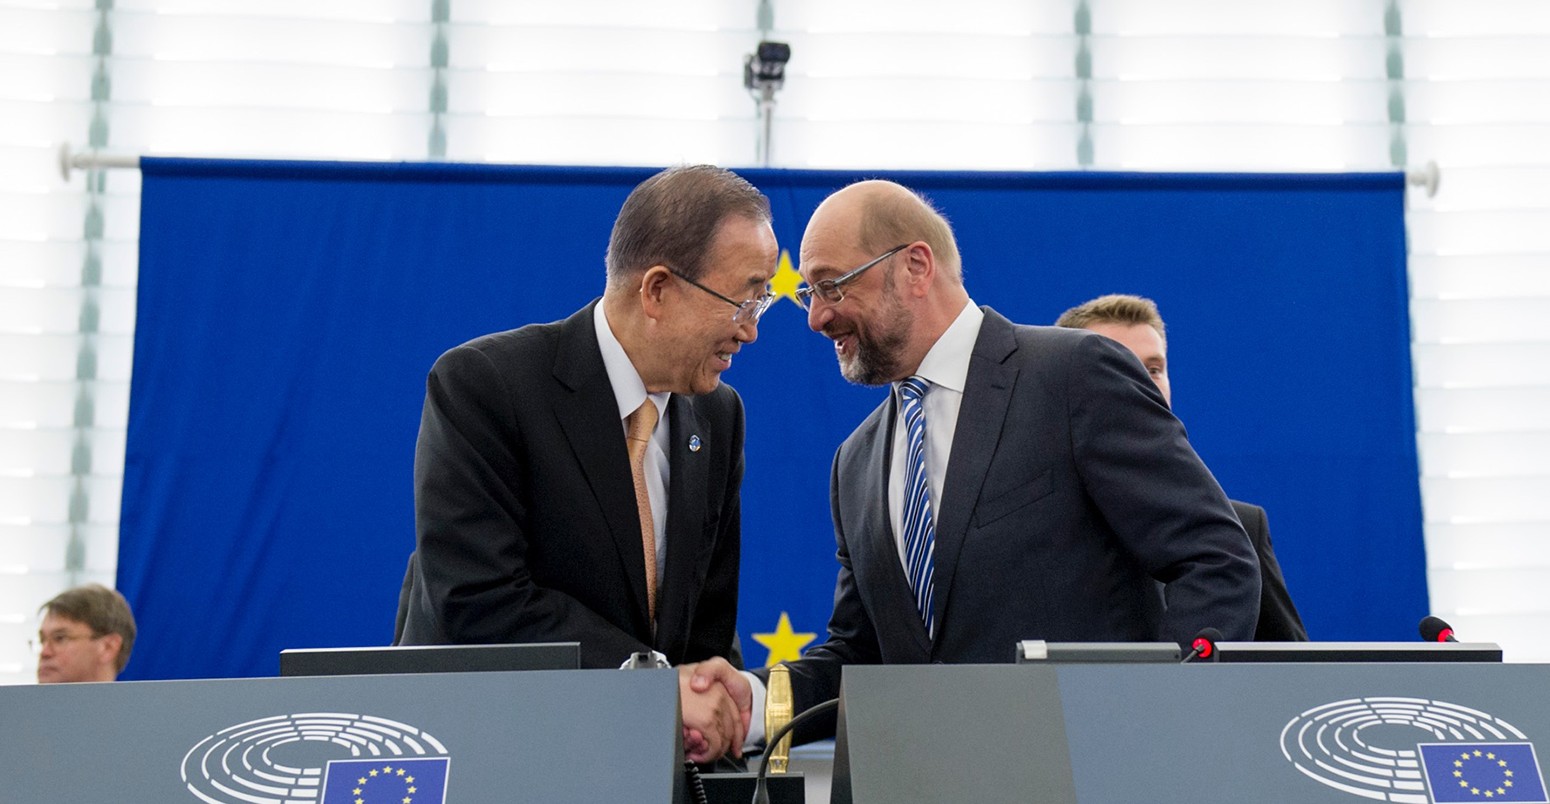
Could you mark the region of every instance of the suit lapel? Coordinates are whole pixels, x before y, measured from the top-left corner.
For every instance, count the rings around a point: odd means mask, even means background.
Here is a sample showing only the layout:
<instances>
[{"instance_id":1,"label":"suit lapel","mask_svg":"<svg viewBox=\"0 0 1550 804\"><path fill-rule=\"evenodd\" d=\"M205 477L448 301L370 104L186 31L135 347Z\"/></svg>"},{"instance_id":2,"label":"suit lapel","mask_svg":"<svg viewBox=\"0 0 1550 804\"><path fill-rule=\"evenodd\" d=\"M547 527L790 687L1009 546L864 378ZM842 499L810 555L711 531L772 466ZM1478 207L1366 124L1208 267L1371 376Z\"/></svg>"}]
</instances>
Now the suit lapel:
<instances>
[{"instance_id":1,"label":"suit lapel","mask_svg":"<svg viewBox=\"0 0 1550 804\"><path fill-rule=\"evenodd\" d=\"M865 439L857 446L864 459L861 479L862 517L853 530L851 545L853 570L868 575L871 581L858 581L862 591L877 588L871 608L874 613L896 615L895 622L902 627L922 663L929 660L931 643L915 604L913 595L900 558L896 536L892 528L888 489L893 432L898 416L896 394L890 393L888 400L873 414L874 420L866 429ZM893 630L882 623L878 623L880 631Z\"/></svg>"},{"instance_id":2,"label":"suit lapel","mask_svg":"<svg viewBox=\"0 0 1550 804\"><path fill-rule=\"evenodd\" d=\"M695 582L696 560L705 548L709 450L721 447L709 443L709 425L696 410L693 400L678 394L672 394L668 407L670 476L665 534L667 549L661 583L658 590L658 646L671 646L673 640L689 633L691 624L688 620L698 588ZM691 439L696 439L700 449L690 449Z\"/></svg>"},{"instance_id":3,"label":"suit lapel","mask_svg":"<svg viewBox=\"0 0 1550 804\"><path fill-rule=\"evenodd\" d=\"M646 622L647 608L643 548L628 457L617 403L602 360L593 319L596 303L563 322L554 365L554 376L565 390L558 399L554 410L616 545L622 565L632 587L639 622Z\"/></svg>"},{"instance_id":4,"label":"suit lapel","mask_svg":"<svg viewBox=\"0 0 1550 804\"><path fill-rule=\"evenodd\" d=\"M958 559L964 544L968 525L1001 435L1018 372L1004 361L1017 349L1010 322L988 308L972 353L943 488L943 495L937 520L934 567L935 579L935 616L941 630L945 623L945 615L955 581Z\"/></svg>"}]
</instances>

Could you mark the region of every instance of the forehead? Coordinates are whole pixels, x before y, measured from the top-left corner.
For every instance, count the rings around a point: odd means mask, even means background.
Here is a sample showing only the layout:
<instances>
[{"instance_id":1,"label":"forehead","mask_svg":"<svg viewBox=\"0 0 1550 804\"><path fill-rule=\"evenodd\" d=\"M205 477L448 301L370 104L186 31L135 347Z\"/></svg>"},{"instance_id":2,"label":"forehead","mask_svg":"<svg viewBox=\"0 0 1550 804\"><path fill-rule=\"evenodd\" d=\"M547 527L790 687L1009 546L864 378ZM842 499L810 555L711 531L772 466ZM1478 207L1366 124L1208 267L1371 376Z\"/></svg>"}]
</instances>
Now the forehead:
<instances>
[{"instance_id":1,"label":"forehead","mask_svg":"<svg viewBox=\"0 0 1550 804\"><path fill-rule=\"evenodd\" d=\"M1086 328L1119 342L1143 360L1153 357L1165 357L1165 349L1161 336L1152 326L1143 323L1131 324L1122 324L1110 322L1092 324Z\"/></svg>"},{"instance_id":2,"label":"forehead","mask_svg":"<svg viewBox=\"0 0 1550 804\"><path fill-rule=\"evenodd\" d=\"M40 626L40 631L47 632L67 630L89 629L86 624L78 620L50 612L43 617Z\"/></svg>"},{"instance_id":3,"label":"forehead","mask_svg":"<svg viewBox=\"0 0 1550 804\"><path fill-rule=\"evenodd\" d=\"M842 274L863 264L877 255L867 253L860 247L860 213L855 200L842 192L823 202L810 219L802 240L799 253L799 272L809 279L831 277Z\"/></svg>"},{"instance_id":4,"label":"forehead","mask_svg":"<svg viewBox=\"0 0 1550 804\"><path fill-rule=\"evenodd\" d=\"M805 278L812 281L828 278L834 278L850 271L870 261L878 255L869 254L851 242L838 240L822 241L804 239L799 256L798 272Z\"/></svg>"},{"instance_id":5,"label":"forehead","mask_svg":"<svg viewBox=\"0 0 1550 804\"><path fill-rule=\"evenodd\" d=\"M769 222L738 216L731 216L722 221L718 226L709 252L710 270L720 272L730 271L739 273L765 271L773 273L779 249Z\"/></svg>"}]
</instances>

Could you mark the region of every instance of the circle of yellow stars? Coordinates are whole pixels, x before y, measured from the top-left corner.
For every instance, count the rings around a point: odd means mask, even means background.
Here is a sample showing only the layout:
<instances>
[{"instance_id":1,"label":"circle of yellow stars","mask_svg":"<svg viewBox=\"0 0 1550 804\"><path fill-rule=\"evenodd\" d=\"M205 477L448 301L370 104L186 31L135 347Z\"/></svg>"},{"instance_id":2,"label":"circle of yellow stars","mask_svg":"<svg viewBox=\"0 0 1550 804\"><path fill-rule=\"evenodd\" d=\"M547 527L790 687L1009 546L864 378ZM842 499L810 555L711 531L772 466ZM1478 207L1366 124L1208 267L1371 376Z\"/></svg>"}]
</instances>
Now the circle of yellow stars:
<instances>
[{"instance_id":1,"label":"circle of yellow stars","mask_svg":"<svg viewBox=\"0 0 1550 804\"><path fill-rule=\"evenodd\" d=\"M353 804L366 804L363 797L365 787L376 778L401 778L406 785L406 794L401 800L401 804L412 804L412 795L418 791L415 785L415 778L411 775L406 775L406 770L402 768L395 769L390 765L385 765L380 772L374 768L366 775L357 778L357 786L351 792L356 797Z\"/></svg>"},{"instance_id":2,"label":"circle of yellow stars","mask_svg":"<svg viewBox=\"0 0 1550 804\"><path fill-rule=\"evenodd\" d=\"M1460 787L1469 789L1472 795L1479 796L1488 799L1507 795L1508 791L1514 784L1513 778L1514 772L1507 768L1507 760L1498 758L1494 752L1485 752L1477 750L1460 752L1460 759L1454 760L1452 775L1457 778ZM1502 770L1504 781L1494 789L1489 787L1483 790L1464 778L1465 763L1481 758L1487 763L1493 762Z\"/></svg>"}]
</instances>

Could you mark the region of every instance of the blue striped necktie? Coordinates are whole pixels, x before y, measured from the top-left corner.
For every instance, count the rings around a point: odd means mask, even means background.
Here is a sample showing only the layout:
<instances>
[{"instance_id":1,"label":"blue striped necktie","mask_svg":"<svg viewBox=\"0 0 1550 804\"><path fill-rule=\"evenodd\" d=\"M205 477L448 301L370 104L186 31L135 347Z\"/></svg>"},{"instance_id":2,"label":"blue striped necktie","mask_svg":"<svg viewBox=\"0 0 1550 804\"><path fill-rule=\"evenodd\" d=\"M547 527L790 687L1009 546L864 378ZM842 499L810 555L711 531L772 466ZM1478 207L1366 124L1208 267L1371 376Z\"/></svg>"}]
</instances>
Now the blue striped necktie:
<instances>
[{"instance_id":1,"label":"blue striped necktie","mask_svg":"<svg viewBox=\"0 0 1550 804\"><path fill-rule=\"evenodd\" d=\"M932 612L935 533L925 460L925 442L926 426L923 398L929 388L929 383L917 375L900 382L899 389L906 428L907 450L902 525L905 550L905 565L909 583L929 637L934 639L934 616Z\"/></svg>"}]
</instances>

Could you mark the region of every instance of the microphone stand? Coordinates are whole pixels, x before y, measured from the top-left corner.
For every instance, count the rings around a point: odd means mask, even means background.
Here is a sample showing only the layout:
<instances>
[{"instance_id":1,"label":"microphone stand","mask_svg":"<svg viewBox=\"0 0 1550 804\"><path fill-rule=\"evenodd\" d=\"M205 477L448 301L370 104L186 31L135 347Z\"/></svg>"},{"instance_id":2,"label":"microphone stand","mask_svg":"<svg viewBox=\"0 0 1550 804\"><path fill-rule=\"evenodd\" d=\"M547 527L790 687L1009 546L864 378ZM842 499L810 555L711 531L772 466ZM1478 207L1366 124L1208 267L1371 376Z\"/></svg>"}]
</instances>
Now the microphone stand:
<instances>
[{"instance_id":1,"label":"microphone stand","mask_svg":"<svg viewBox=\"0 0 1550 804\"><path fill-rule=\"evenodd\" d=\"M839 700L835 698L818 704L797 715L766 739L766 745L775 745L799 724L816 716L837 708ZM756 778L752 804L769 804L769 799L767 777L770 765L768 754L761 762L759 771Z\"/></svg>"}]
</instances>

